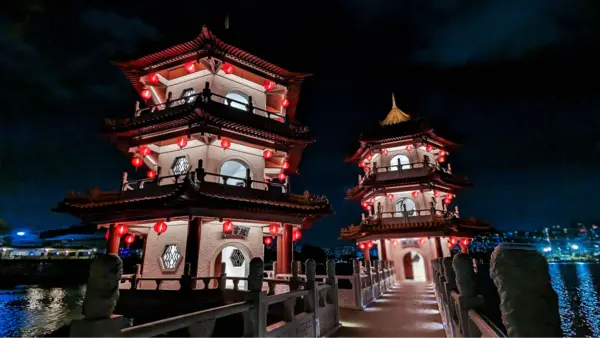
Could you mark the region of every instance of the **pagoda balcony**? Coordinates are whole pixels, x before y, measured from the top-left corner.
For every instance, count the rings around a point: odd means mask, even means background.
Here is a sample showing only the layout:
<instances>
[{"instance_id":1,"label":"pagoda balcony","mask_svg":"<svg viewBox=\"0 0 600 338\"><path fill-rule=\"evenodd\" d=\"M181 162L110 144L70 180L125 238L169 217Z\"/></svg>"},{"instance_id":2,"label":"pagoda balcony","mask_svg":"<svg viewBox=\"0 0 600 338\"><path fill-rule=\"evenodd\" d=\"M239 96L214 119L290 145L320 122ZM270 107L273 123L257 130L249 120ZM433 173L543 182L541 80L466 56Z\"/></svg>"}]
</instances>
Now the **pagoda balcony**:
<instances>
[{"instance_id":1,"label":"pagoda balcony","mask_svg":"<svg viewBox=\"0 0 600 338\"><path fill-rule=\"evenodd\" d=\"M366 216L363 214L362 222L367 224L378 223L383 225L394 224L403 224L416 223L429 222L437 220L445 220L459 217L458 209L454 212L450 212L446 210L430 209L415 209L410 210L387 212L377 212Z\"/></svg>"}]
</instances>

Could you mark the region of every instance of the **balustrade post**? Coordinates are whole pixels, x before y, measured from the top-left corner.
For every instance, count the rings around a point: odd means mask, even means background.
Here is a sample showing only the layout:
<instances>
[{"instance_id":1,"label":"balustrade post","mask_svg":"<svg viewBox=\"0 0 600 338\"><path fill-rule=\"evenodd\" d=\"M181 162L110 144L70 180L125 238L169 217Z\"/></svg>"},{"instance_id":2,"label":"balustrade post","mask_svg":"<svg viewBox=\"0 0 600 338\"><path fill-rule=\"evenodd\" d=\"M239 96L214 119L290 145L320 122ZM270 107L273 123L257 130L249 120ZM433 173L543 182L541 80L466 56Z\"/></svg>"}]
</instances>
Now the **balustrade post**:
<instances>
[{"instance_id":1,"label":"balustrade post","mask_svg":"<svg viewBox=\"0 0 600 338\"><path fill-rule=\"evenodd\" d=\"M207 80L205 83L205 86L202 92L202 96L203 96L205 102L207 102L211 99L210 98L212 95L210 87L210 84Z\"/></svg>"},{"instance_id":2,"label":"balustrade post","mask_svg":"<svg viewBox=\"0 0 600 338\"><path fill-rule=\"evenodd\" d=\"M246 168L246 180L245 178L246 184L246 188L251 188L252 183L251 176L251 172L249 168Z\"/></svg>"},{"instance_id":3,"label":"balustrade post","mask_svg":"<svg viewBox=\"0 0 600 338\"><path fill-rule=\"evenodd\" d=\"M257 256L250 261L249 266L248 284L247 287L249 292L245 294L245 300L253 302L255 306L250 309L250 310L243 312L244 326L244 337L264 337L266 333L267 320L267 310L268 308L265 302L265 294L262 290L263 281L264 267L262 259Z\"/></svg>"},{"instance_id":4,"label":"balustrade post","mask_svg":"<svg viewBox=\"0 0 600 338\"><path fill-rule=\"evenodd\" d=\"M380 261L376 261L374 262L375 278L376 281L375 281L377 288L377 296L375 297L380 297L383 292L381 288L380 264Z\"/></svg>"},{"instance_id":5,"label":"balustrade post","mask_svg":"<svg viewBox=\"0 0 600 338\"><path fill-rule=\"evenodd\" d=\"M460 254L455 255L452 261L452 266L455 273L457 287L459 292L458 303L459 310L458 312L460 336L463 337L480 337L481 333L475 324L473 324L469 318L468 311L472 309L482 308L484 301L483 297L477 293L476 278L471 257L466 254L458 253Z\"/></svg>"},{"instance_id":6,"label":"balustrade post","mask_svg":"<svg viewBox=\"0 0 600 338\"><path fill-rule=\"evenodd\" d=\"M501 302L500 307L503 323L506 328L509 337L563 337L559 313L558 298L552 287L547 262L543 255L537 251L535 247L530 245L518 245L502 244L496 247L491 257L490 274L498 290Z\"/></svg>"},{"instance_id":7,"label":"balustrade post","mask_svg":"<svg viewBox=\"0 0 600 338\"><path fill-rule=\"evenodd\" d=\"M353 278L352 280L353 292L355 300L355 305L356 309L362 309L362 287L363 289L361 278L361 272L360 261L354 258L353 263Z\"/></svg>"},{"instance_id":8,"label":"balustrade post","mask_svg":"<svg viewBox=\"0 0 600 338\"><path fill-rule=\"evenodd\" d=\"M456 286L455 275L452 265L452 257L446 257L442 259L443 270L444 272L444 283L442 284L443 290L444 300L443 304L446 309L447 322L451 327L453 332L455 331L457 322L456 324L453 319L455 316L455 308L453 305L453 301L451 293L454 290L456 290Z\"/></svg>"},{"instance_id":9,"label":"balustrade post","mask_svg":"<svg viewBox=\"0 0 600 338\"><path fill-rule=\"evenodd\" d=\"M334 321L336 328L340 323L339 300L339 292L338 281L337 281L335 268L336 264L334 260L327 260L326 265L327 278L326 282L330 287L327 294L327 302L334 305L335 313Z\"/></svg>"},{"instance_id":10,"label":"balustrade post","mask_svg":"<svg viewBox=\"0 0 600 338\"><path fill-rule=\"evenodd\" d=\"M254 108L253 107L253 101L252 96L249 96L248 99L247 111L251 113L253 113ZM267 117L269 117L268 115Z\"/></svg>"},{"instance_id":11,"label":"balustrade post","mask_svg":"<svg viewBox=\"0 0 600 338\"><path fill-rule=\"evenodd\" d=\"M310 259L305 262L305 270L306 278L305 289L309 289L309 296L305 298L304 303L304 311L313 314L313 319L314 337L320 337L320 327L318 317L318 313L317 309L319 306L319 301L318 282L315 280L316 276L316 264L314 260Z\"/></svg>"},{"instance_id":12,"label":"balustrade post","mask_svg":"<svg viewBox=\"0 0 600 338\"><path fill-rule=\"evenodd\" d=\"M222 262L221 265L221 270L219 283L219 287L221 290L225 290L226 288L226 283L227 281L226 276L227 278L226 269L226 262ZM249 287L248 285L248 289L249 291Z\"/></svg>"},{"instance_id":13,"label":"balustrade post","mask_svg":"<svg viewBox=\"0 0 600 338\"><path fill-rule=\"evenodd\" d=\"M202 183L203 182L205 182L205 172L203 166L203 160L199 158L197 167L195 171L196 173L196 180Z\"/></svg>"},{"instance_id":14,"label":"balustrade post","mask_svg":"<svg viewBox=\"0 0 600 338\"><path fill-rule=\"evenodd\" d=\"M180 291L187 291L192 290L191 269L191 264L189 263L185 263L184 268L184 272L182 276L180 278Z\"/></svg>"},{"instance_id":15,"label":"balustrade post","mask_svg":"<svg viewBox=\"0 0 600 338\"><path fill-rule=\"evenodd\" d=\"M300 290L301 282L299 275L301 271L301 262L299 261L293 261L291 264L291 268L292 276L290 279L290 291Z\"/></svg>"},{"instance_id":16,"label":"balustrade post","mask_svg":"<svg viewBox=\"0 0 600 338\"><path fill-rule=\"evenodd\" d=\"M135 267L135 272L131 280L131 285L130 289L137 289L138 280L141 276L141 264L136 264Z\"/></svg>"},{"instance_id":17,"label":"balustrade post","mask_svg":"<svg viewBox=\"0 0 600 338\"><path fill-rule=\"evenodd\" d=\"M112 314L115 308L119 297L119 285L122 275L122 261L116 254L99 254L91 265L87 288L82 309L83 319L76 319L71 322L70 333L70 337L115 337L121 335L121 329L126 326L126 322L122 316Z\"/></svg>"}]
</instances>

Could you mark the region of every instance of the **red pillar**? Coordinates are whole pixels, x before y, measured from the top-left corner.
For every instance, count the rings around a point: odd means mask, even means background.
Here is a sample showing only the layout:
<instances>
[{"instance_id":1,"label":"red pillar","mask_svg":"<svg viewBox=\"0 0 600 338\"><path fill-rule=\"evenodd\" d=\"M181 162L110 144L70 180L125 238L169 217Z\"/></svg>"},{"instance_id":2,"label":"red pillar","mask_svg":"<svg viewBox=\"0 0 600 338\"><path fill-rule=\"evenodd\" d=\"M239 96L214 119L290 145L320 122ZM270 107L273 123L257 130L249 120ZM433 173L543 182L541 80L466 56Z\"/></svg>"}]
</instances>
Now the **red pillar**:
<instances>
[{"instance_id":1,"label":"red pillar","mask_svg":"<svg viewBox=\"0 0 600 338\"><path fill-rule=\"evenodd\" d=\"M115 224L110 224L109 229L109 238L107 242L107 246L106 251L107 254L113 254L118 255L120 242L120 236L116 233L117 225Z\"/></svg>"},{"instance_id":2,"label":"red pillar","mask_svg":"<svg viewBox=\"0 0 600 338\"><path fill-rule=\"evenodd\" d=\"M381 255L380 260L383 261L387 261L387 256L386 241L385 239L381 239L380 242L380 247Z\"/></svg>"},{"instance_id":3,"label":"red pillar","mask_svg":"<svg viewBox=\"0 0 600 338\"><path fill-rule=\"evenodd\" d=\"M199 255L201 232L201 227L202 217L198 217L189 220L188 225L187 238L186 243L185 262L190 264L190 275L195 277L197 274L199 262Z\"/></svg>"},{"instance_id":4,"label":"red pillar","mask_svg":"<svg viewBox=\"0 0 600 338\"><path fill-rule=\"evenodd\" d=\"M468 245L466 245L463 243L464 239L460 239L459 242L459 246L461 250L461 253L467 254L469 253L468 249Z\"/></svg>"},{"instance_id":5,"label":"red pillar","mask_svg":"<svg viewBox=\"0 0 600 338\"><path fill-rule=\"evenodd\" d=\"M281 263L278 262L278 266L281 272L287 274L291 273L291 265L292 243L292 224L285 224L283 228L282 240L281 255Z\"/></svg>"},{"instance_id":6,"label":"red pillar","mask_svg":"<svg viewBox=\"0 0 600 338\"><path fill-rule=\"evenodd\" d=\"M368 246L367 245L363 251L364 255L364 260L365 262L370 261L370 255Z\"/></svg>"},{"instance_id":7,"label":"red pillar","mask_svg":"<svg viewBox=\"0 0 600 338\"><path fill-rule=\"evenodd\" d=\"M274 272L277 274L284 273L282 272L282 268L283 256L282 258L283 252L283 237L280 233L278 236L277 234L277 258L276 263L277 261L276 269L278 269Z\"/></svg>"}]
</instances>

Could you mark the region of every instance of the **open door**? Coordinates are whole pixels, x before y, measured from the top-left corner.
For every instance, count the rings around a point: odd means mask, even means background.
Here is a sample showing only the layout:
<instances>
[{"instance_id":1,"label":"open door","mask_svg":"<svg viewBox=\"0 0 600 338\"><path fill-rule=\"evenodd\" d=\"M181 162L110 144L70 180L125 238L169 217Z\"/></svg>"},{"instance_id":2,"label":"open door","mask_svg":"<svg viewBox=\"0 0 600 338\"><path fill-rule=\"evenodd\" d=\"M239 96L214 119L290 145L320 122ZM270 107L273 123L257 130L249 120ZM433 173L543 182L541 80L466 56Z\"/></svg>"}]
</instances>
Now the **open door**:
<instances>
[{"instance_id":1,"label":"open door","mask_svg":"<svg viewBox=\"0 0 600 338\"><path fill-rule=\"evenodd\" d=\"M403 264L405 275L405 279L408 279L413 280L414 278L413 265L411 252L409 252L404 255L403 260Z\"/></svg>"}]
</instances>

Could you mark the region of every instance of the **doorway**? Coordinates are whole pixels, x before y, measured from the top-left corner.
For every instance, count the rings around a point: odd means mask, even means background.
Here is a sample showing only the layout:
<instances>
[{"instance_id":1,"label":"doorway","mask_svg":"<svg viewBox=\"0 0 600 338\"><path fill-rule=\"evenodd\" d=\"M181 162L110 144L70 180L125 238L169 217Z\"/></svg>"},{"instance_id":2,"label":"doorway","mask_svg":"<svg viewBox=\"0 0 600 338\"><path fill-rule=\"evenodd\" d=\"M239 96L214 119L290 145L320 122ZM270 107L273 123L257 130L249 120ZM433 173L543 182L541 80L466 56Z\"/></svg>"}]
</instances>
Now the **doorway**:
<instances>
[{"instance_id":1,"label":"doorway","mask_svg":"<svg viewBox=\"0 0 600 338\"><path fill-rule=\"evenodd\" d=\"M426 281L426 276L425 263L423 257L418 252L412 251L408 251L403 257L403 261L404 275L406 280L422 281L422 282Z\"/></svg>"},{"instance_id":2,"label":"doorway","mask_svg":"<svg viewBox=\"0 0 600 338\"><path fill-rule=\"evenodd\" d=\"M249 272L249 260L242 251L234 246L225 246L217 256L214 263L214 275L217 276L221 274L223 265L222 263L225 263L225 272L228 277L247 277ZM238 287L241 291L246 289L246 281L240 281ZM225 287L229 289L233 288L233 280L227 280Z\"/></svg>"}]
</instances>

